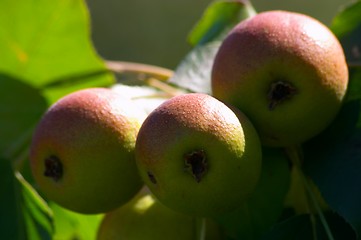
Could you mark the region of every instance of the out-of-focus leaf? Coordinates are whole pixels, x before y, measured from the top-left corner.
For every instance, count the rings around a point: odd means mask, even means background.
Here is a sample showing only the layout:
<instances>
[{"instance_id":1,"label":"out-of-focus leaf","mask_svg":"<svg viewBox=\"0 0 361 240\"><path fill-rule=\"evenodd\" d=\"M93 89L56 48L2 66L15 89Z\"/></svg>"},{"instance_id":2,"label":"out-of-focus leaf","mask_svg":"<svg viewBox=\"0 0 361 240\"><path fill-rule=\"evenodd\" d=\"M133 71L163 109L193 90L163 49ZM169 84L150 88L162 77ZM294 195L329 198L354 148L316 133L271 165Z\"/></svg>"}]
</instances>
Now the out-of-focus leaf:
<instances>
[{"instance_id":1,"label":"out-of-focus leaf","mask_svg":"<svg viewBox=\"0 0 361 240\"><path fill-rule=\"evenodd\" d=\"M313 225L310 215L299 215L286 220L276 225L267 233L260 239L265 240L295 240L316 239L314 236L314 231L317 236L317 239L329 239L318 217L315 214L315 225ZM326 220L331 230L332 235L335 239L339 239L356 240L356 236L352 229L341 217L336 214L331 212L325 213Z\"/></svg>"},{"instance_id":2,"label":"out-of-focus leaf","mask_svg":"<svg viewBox=\"0 0 361 240\"><path fill-rule=\"evenodd\" d=\"M21 185L22 193L22 210L24 217L26 223L27 235L29 239L37 239L41 240L52 239L53 231L53 217L51 209L49 208L47 204L38 194L28 182L17 172L16 177Z\"/></svg>"},{"instance_id":3,"label":"out-of-focus leaf","mask_svg":"<svg viewBox=\"0 0 361 240\"><path fill-rule=\"evenodd\" d=\"M283 153L280 149L263 148L263 164L261 176L256 189L249 199L241 208L234 212L218 218L217 221L221 224L227 235L228 235L233 239L249 239L247 240L258 239L264 233L270 229L277 221L281 215L284 205L284 200L289 188L290 177L290 173L286 156Z\"/></svg>"},{"instance_id":4,"label":"out-of-focus leaf","mask_svg":"<svg viewBox=\"0 0 361 240\"><path fill-rule=\"evenodd\" d=\"M346 98L346 102L353 101L357 100L355 101L361 100L361 67L357 67L355 68L351 68L349 73L350 75L349 79L350 79L348 86L348 88Z\"/></svg>"},{"instance_id":5,"label":"out-of-focus leaf","mask_svg":"<svg viewBox=\"0 0 361 240\"><path fill-rule=\"evenodd\" d=\"M98 71L98 74L94 73L94 74L77 75L71 76L68 78L63 78L59 79L60 81L57 80L51 84L42 89L42 93L49 103L52 104L60 98L68 94L81 89L96 87L110 87L112 84L104 80L104 79Z\"/></svg>"},{"instance_id":6,"label":"out-of-focus leaf","mask_svg":"<svg viewBox=\"0 0 361 240\"><path fill-rule=\"evenodd\" d=\"M344 49L346 56L348 64L353 66L358 65L356 66L361 66L361 13L360 15L361 9L361 1L356 1L349 5L344 9L334 18L332 23L330 27L331 29L336 35L339 39Z\"/></svg>"},{"instance_id":7,"label":"out-of-focus leaf","mask_svg":"<svg viewBox=\"0 0 361 240\"><path fill-rule=\"evenodd\" d=\"M263 240L287 240L291 239L294 240L298 240L313 239L312 231L312 227L310 219L310 216L306 215L302 215L294 217L293 217L284 221L274 226L269 233L265 234L262 239Z\"/></svg>"},{"instance_id":8,"label":"out-of-focus leaf","mask_svg":"<svg viewBox=\"0 0 361 240\"><path fill-rule=\"evenodd\" d=\"M349 33L355 29L356 28L360 26L361 22L361 15L359 14L361 10L361 2L359 1L355 1L351 4L350 4L340 11L338 15L335 16L330 27L331 29L337 36L342 38L345 35Z\"/></svg>"},{"instance_id":9,"label":"out-of-focus leaf","mask_svg":"<svg viewBox=\"0 0 361 240\"><path fill-rule=\"evenodd\" d=\"M12 151L16 151L22 147L22 145L27 144L31 135L31 130L47 107L47 103L38 90L20 80L10 76L0 73L0 137L0 155L2 156L11 154ZM11 155L6 157L12 157Z\"/></svg>"},{"instance_id":10,"label":"out-of-focus leaf","mask_svg":"<svg viewBox=\"0 0 361 240\"><path fill-rule=\"evenodd\" d=\"M51 212L44 201L40 198L34 189L23 179L19 173L14 174L14 172L8 160L0 159L0 213L0 235L2 239L9 239L20 240L29 239L34 240L39 239L43 240L47 239L51 239L53 229L52 228L52 217Z\"/></svg>"},{"instance_id":11,"label":"out-of-focus leaf","mask_svg":"<svg viewBox=\"0 0 361 240\"><path fill-rule=\"evenodd\" d=\"M0 20L1 24L0 33L0 50L1 54L0 71L8 73L16 77L24 79L33 86L42 86L60 78L66 78L71 75L88 74L105 68L101 60L97 55L90 40L89 14L83 0L39 0L35 1L29 0L2 0L0 3ZM104 74L98 77L105 82L112 82L112 77L108 74Z\"/></svg>"},{"instance_id":12,"label":"out-of-focus leaf","mask_svg":"<svg viewBox=\"0 0 361 240\"><path fill-rule=\"evenodd\" d=\"M233 26L240 22L242 20L256 14L255 10L249 1L245 0L236 0L226 1L216 1L211 4L205 11L202 17L192 30L188 37L189 43L193 45L202 45L206 43L211 41L220 35L226 32Z\"/></svg>"},{"instance_id":13,"label":"out-of-focus leaf","mask_svg":"<svg viewBox=\"0 0 361 240\"><path fill-rule=\"evenodd\" d=\"M26 239L26 233L25 222L23 218L21 205L20 202L20 189L9 161L6 159L0 158L0 213L0 235L2 239L8 239L21 240Z\"/></svg>"},{"instance_id":14,"label":"out-of-focus leaf","mask_svg":"<svg viewBox=\"0 0 361 240\"><path fill-rule=\"evenodd\" d=\"M322 195L330 207L344 218L355 230L360 237L361 235L361 191L360 193L361 177L360 173L361 165L361 101L361 97L357 90L361 88L360 69L354 69L351 75L348 94L344 105L333 123L322 133L318 136L304 144L305 170L319 188Z\"/></svg>"},{"instance_id":15,"label":"out-of-focus leaf","mask_svg":"<svg viewBox=\"0 0 361 240\"><path fill-rule=\"evenodd\" d=\"M201 19L190 35L191 42L198 45L189 52L177 67L173 76L169 80L170 83L192 92L211 93L211 71L214 58L222 41L230 30L239 22L255 14L254 10L248 1L221 1L210 5Z\"/></svg>"},{"instance_id":16,"label":"out-of-focus leaf","mask_svg":"<svg viewBox=\"0 0 361 240\"><path fill-rule=\"evenodd\" d=\"M71 240L75 239L80 240L92 240L96 239L96 236L99 224L102 219L103 214L90 215L86 215L77 213L67 210L52 202L49 202L50 206L54 213L55 230L55 234L53 240Z\"/></svg>"}]
</instances>

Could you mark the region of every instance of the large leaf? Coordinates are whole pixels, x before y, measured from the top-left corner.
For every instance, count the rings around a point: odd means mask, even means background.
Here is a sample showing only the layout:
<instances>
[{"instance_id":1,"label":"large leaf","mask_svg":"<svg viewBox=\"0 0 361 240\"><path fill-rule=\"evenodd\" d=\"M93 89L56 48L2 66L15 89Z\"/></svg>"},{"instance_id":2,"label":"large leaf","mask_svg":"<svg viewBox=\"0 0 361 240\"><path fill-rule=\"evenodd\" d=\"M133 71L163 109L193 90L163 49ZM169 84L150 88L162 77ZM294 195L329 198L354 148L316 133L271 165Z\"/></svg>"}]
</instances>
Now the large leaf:
<instances>
[{"instance_id":1,"label":"large leaf","mask_svg":"<svg viewBox=\"0 0 361 240\"><path fill-rule=\"evenodd\" d=\"M180 64L175 71L174 75L170 78L169 82L181 87L189 91L193 92L197 92L211 94L211 70L213 65L213 61L216 54L221 44L221 41L213 41L204 45L195 47L183 60Z\"/></svg>"},{"instance_id":2,"label":"large leaf","mask_svg":"<svg viewBox=\"0 0 361 240\"><path fill-rule=\"evenodd\" d=\"M28 182L21 176L19 172L15 173L17 179L20 184L21 188L21 197L22 212L25 222L27 233L28 239L37 239L42 240L51 239L54 231L53 220L53 215L51 210L46 203L38 194Z\"/></svg>"},{"instance_id":3,"label":"large leaf","mask_svg":"<svg viewBox=\"0 0 361 240\"><path fill-rule=\"evenodd\" d=\"M78 90L87 88L96 87L110 87L113 83L112 81L108 81L104 76L104 71L100 70L102 71L97 71L92 73L86 74L75 75L63 78L55 79L52 83L45 85L42 89L42 93L49 103L52 104L60 98L67 94L71 93Z\"/></svg>"},{"instance_id":4,"label":"large leaf","mask_svg":"<svg viewBox=\"0 0 361 240\"><path fill-rule=\"evenodd\" d=\"M188 40L193 46L197 45L201 45L213 40L223 34L225 34L235 25L239 23L239 21L256 14L256 13L249 1L245 0L234 0L230 1L215 1L207 8L202 17L192 30L189 35Z\"/></svg>"},{"instance_id":5,"label":"large leaf","mask_svg":"<svg viewBox=\"0 0 361 240\"><path fill-rule=\"evenodd\" d=\"M103 214L87 215L81 214L67 210L52 202L50 202L50 206L54 213L55 233L53 239L56 240L71 240L75 239L82 240L91 240L96 239L96 236L99 224L102 219Z\"/></svg>"},{"instance_id":6,"label":"large leaf","mask_svg":"<svg viewBox=\"0 0 361 240\"><path fill-rule=\"evenodd\" d=\"M0 137L0 155L10 157L17 151L23 147L22 145L27 144L31 134L33 126L34 126L47 106L46 100L42 97L41 92L29 85L13 77L0 73Z\"/></svg>"},{"instance_id":7,"label":"large leaf","mask_svg":"<svg viewBox=\"0 0 361 240\"><path fill-rule=\"evenodd\" d=\"M25 222L22 216L22 211L19 199L20 191L12 169L9 161L4 159L0 158L0 213L0 235L2 239L10 239L19 240L26 239L26 235Z\"/></svg>"},{"instance_id":8,"label":"large leaf","mask_svg":"<svg viewBox=\"0 0 361 240\"><path fill-rule=\"evenodd\" d=\"M313 221L310 215L299 215L288 219L276 225L266 234L260 239L265 240L289 240L322 239L330 239L325 230L318 217L316 215ZM340 217L336 214L328 211L325 215L330 228L333 239L339 239L356 240L356 236L348 224Z\"/></svg>"},{"instance_id":9,"label":"large leaf","mask_svg":"<svg viewBox=\"0 0 361 240\"><path fill-rule=\"evenodd\" d=\"M248 1L232 1L219 1L212 4L206 9L205 13L198 23L194 28L189 37L191 44L197 44L193 50L189 52L177 67L174 74L170 79L169 82L187 90L194 92L211 93L211 71L213 64L213 60L221 43L231 28L241 21L255 14L254 10Z\"/></svg>"},{"instance_id":10,"label":"large leaf","mask_svg":"<svg viewBox=\"0 0 361 240\"><path fill-rule=\"evenodd\" d=\"M9 73L30 83L35 86L40 86L62 77L66 77L76 74L85 74L104 69L104 65L94 50L90 40L89 19L89 15L83 0L19 0L15 1L11 0L0 0L0 50L1 54L0 71ZM112 79L106 74L101 77L104 81L108 82Z\"/></svg>"},{"instance_id":11,"label":"large leaf","mask_svg":"<svg viewBox=\"0 0 361 240\"><path fill-rule=\"evenodd\" d=\"M287 159L281 150L275 149L263 148L263 165L260 179L256 189L248 201L239 209L235 212L228 214L217 219L220 224L221 224L227 235L234 239L249 239L247 240L257 239L274 225L280 217L283 210L283 206L284 200L289 188L290 174Z\"/></svg>"},{"instance_id":12,"label":"large leaf","mask_svg":"<svg viewBox=\"0 0 361 240\"><path fill-rule=\"evenodd\" d=\"M345 52L348 63L353 66L358 65L356 66L361 66L361 13L360 15L361 9L361 2L359 0L348 6L334 18L331 27L332 30L340 40Z\"/></svg>"},{"instance_id":13,"label":"large leaf","mask_svg":"<svg viewBox=\"0 0 361 240\"><path fill-rule=\"evenodd\" d=\"M23 179L19 173L14 174L9 161L4 159L0 159L0 213L0 235L2 239L12 239L17 240L32 239L51 239L53 230L52 215L50 210L45 203L28 183Z\"/></svg>"}]
</instances>

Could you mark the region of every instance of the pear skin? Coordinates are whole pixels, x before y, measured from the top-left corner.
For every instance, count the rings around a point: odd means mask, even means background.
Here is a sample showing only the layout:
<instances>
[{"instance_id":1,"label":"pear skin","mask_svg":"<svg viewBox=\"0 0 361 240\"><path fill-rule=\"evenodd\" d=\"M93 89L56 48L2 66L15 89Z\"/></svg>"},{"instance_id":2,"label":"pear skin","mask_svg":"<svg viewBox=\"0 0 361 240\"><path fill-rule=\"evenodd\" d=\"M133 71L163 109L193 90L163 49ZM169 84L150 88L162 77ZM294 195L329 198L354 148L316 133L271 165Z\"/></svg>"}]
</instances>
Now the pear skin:
<instances>
[{"instance_id":1,"label":"pear skin","mask_svg":"<svg viewBox=\"0 0 361 240\"><path fill-rule=\"evenodd\" d=\"M130 102L124 99L118 94L109 89L91 88L72 93L62 98L49 108L39 123L34 133L30 150L30 162L33 175L37 185L42 193L49 199L70 210L82 213L91 214L106 212L123 204L132 198L143 185L137 170L134 154L135 143L137 135L145 114Z\"/></svg>"},{"instance_id":2,"label":"pear skin","mask_svg":"<svg viewBox=\"0 0 361 240\"><path fill-rule=\"evenodd\" d=\"M208 95L199 93L191 93L174 97L165 102L148 115L139 132L136 144L136 161L143 180L160 202L172 209L192 216L211 217L220 215L235 209L253 192L259 178L261 169L261 147L258 135L252 124L245 115L240 112L236 115L227 105Z\"/></svg>"},{"instance_id":3,"label":"pear skin","mask_svg":"<svg viewBox=\"0 0 361 240\"><path fill-rule=\"evenodd\" d=\"M216 55L212 70L212 95L217 98L238 108L248 116L259 133L262 144L269 146L282 147L299 144L317 135L329 125L338 113L345 95L348 83L348 68L342 47L335 35L323 24L312 17L297 13L284 11L270 11L261 13L239 23L226 37Z\"/></svg>"}]
</instances>

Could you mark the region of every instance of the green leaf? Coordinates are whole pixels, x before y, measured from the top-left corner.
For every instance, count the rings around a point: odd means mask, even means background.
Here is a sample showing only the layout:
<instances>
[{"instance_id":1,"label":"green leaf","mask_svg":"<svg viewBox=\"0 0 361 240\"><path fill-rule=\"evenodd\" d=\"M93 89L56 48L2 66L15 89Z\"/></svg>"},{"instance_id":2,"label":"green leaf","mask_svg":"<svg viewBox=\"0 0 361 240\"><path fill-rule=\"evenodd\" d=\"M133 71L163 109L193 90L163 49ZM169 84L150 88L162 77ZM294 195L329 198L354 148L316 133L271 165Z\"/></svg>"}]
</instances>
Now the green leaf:
<instances>
[{"instance_id":1,"label":"green leaf","mask_svg":"<svg viewBox=\"0 0 361 240\"><path fill-rule=\"evenodd\" d=\"M12 158L14 154L26 144L28 143L32 132L31 130L41 116L48 104L39 91L21 80L5 74L0 73L0 116L1 114L0 123L0 156L5 156L6 154L8 158Z\"/></svg>"},{"instance_id":2,"label":"green leaf","mask_svg":"<svg viewBox=\"0 0 361 240\"><path fill-rule=\"evenodd\" d=\"M174 75L169 79L169 82L180 87L192 92L197 92L211 94L211 70L213 65L213 61L216 54L221 44L221 41L214 41L208 43L204 45L195 47L183 60L180 64L175 71Z\"/></svg>"},{"instance_id":3,"label":"green leaf","mask_svg":"<svg viewBox=\"0 0 361 240\"><path fill-rule=\"evenodd\" d=\"M221 1L210 5L205 14L190 35L190 41L194 44L198 45L190 51L177 67L173 76L169 80L170 83L192 92L211 93L211 71L214 58L222 41L230 30L239 22L255 14L254 11L249 2L245 1Z\"/></svg>"},{"instance_id":4,"label":"green leaf","mask_svg":"<svg viewBox=\"0 0 361 240\"><path fill-rule=\"evenodd\" d=\"M345 102L335 121L322 133L318 136L304 144L304 154L305 170L318 187L323 197L330 207L344 218L349 223L350 223L359 236L361 236L361 194L360 190L361 178L360 172L361 166L361 144L361 98L360 93L356 91L361 88L360 68L352 70L351 75L348 94Z\"/></svg>"},{"instance_id":5,"label":"green leaf","mask_svg":"<svg viewBox=\"0 0 361 240\"><path fill-rule=\"evenodd\" d=\"M51 239L53 229L52 228L52 216L50 211L46 204L39 196L33 188L23 179L19 173L14 174L14 172L8 160L0 159L0 192L1 196L0 201L0 235L2 239L12 239L17 240L32 239Z\"/></svg>"},{"instance_id":6,"label":"green leaf","mask_svg":"<svg viewBox=\"0 0 361 240\"><path fill-rule=\"evenodd\" d=\"M26 233L25 222L22 216L22 211L20 201L20 191L19 186L15 177L11 166L9 161L5 159L0 158L0 213L0 235L2 239L6 239L21 240L26 239Z\"/></svg>"},{"instance_id":7,"label":"green leaf","mask_svg":"<svg viewBox=\"0 0 361 240\"><path fill-rule=\"evenodd\" d=\"M97 55L90 40L89 14L83 0L19 0L15 1L11 0L2 0L0 3L0 20L1 24L0 33L0 50L1 54L0 71L8 73L29 83L34 86L42 86L60 78L66 78L72 75L85 74L91 73L95 71L104 70L104 64ZM104 82L108 82L112 81L112 77L108 74L105 74L100 77Z\"/></svg>"},{"instance_id":8,"label":"green leaf","mask_svg":"<svg viewBox=\"0 0 361 240\"><path fill-rule=\"evenodd\" d=\"M66 95L81 89L96 87L110 87L114 82L110 82L104 81L103 75L104 71L98 71L93 73L87 74L74 75L69 77L64 78L56 79L50 84L46 85L42 92L43 96L47 99L47 101L51 104L55 103L60 98Z\"/></svg>"},{"instance_id":9,"label":"green leaf","mask_svg":"<svg viewBox=\"0 0 361 240\"><path fill-rule=\"evenodd\" d=\"M356 65L359 66L361 65L361 13L360 15L361 9L361 1L357 1L349 5L334 18L332 23L330 27L331 29L336 35L339 39L344 49L347 61L349 65L354 66Z\"/></svg>"},{"instance_id":10,"label":"green leaf","mask_svg":"<svg viewBox=\"0 0 361 240\"><path fill-rule=\"evenodd\" d=\"M26 223L27 234L29 239L40 239L38 240L52 239L53 231L53 217L51 209L49 208L47 204L38 194L33 188L20 174L21 173L16 172L15 176L21 185L22 189L22 210Z\"/></svg>"},{"instance_id":11,"label":"green leaf","mask_svg":"<svg viewBox=\"0 0 361 240\"><path fill-rule=\"evenodd\" d=\"M257 239L274 225L280 217L283 210L284 200L289 189L290 177L290 173L286 156L283 153L280 149L263 148L263 165L261 177L256 189L248 201L239 209L235 212L228 214L217 219L217 220L222 226L228 236L235 239L249 239L247 240Z\"/></svg>"},{"instance_id":12,"label":"green leaf","mask_svg":"<svg viewBox=\"0 0 361 240\"><path fill-rule=\"evenodd\" d=\"M230 28L242 20L252 16L256 14L255 10L249 1L242 0L238 0L226 1L215 1L207 8L202 17L193 29L189 35L188 38L189 43L194 46L197 45L202 45L213 40L214 39L225 32L229 32Z\"/></svg>"},{"instance_id":13,"label":"green leaf","mask_svg":"<svg viewBox=\"0 0 361 240\"><path fill-rule=\"evenodd\" d=\"M317 239L328 239L326 234L321 223L316 216L315 221L311 221L311 215L304 215L299 215L288 219L276 225L266 234L260 239L265 240L295 240L316 239L314 236L314 231L317 236ZM332 232L334 239L339 239L356 240L356 237L352 229L341 217L336 214L331 212L326 212L326 218L333 232Z\"/></svg>"},{"instance_id":14,"label":"green leaf","mask_svg":"<svg viewBox=\"0 0 361 240\"><path fill-rule=\"evenodd\" d=\"M356 67L358 68L351 68L349 71L349 81L346 98L346 102L353 101L357 100L355 101L361 100L361 83L360 85L361 79L361 67Z\"/></svg>"},{"instance_id":15,"label":"green leaf","mask_svg":"<svg viewBox=\"0 0 361 240\"><path fill-rule=\"evenodd\" d=\"M359 13L361 9L361 3L360 1L356 1L351 4L350 4L343 9L336 15L332 21L330 28L337 36L342 38L345 35L350 33L351 32L361 24L361 16Z\"/></svg>"},{"instance_id":16,"label":"green leaf","mask_svg":"<svg viewBox=\"0 0 361 240\"><path fill-rule=\"evenodd\" d=\"M86 215L73 212L63 208L53 202L49 202L50 206L54 213L55 230L55 234L53 240L71 240L75 239L80 240L89 240L96 239L97 230L103 216L103 214L90 215Z\"/></svg>"},{"instance_id":17,"label":"green leaf","mask_svg":"<svg viewBox=\"0 0 361 240\"><path fill-rule=\"evenodd\" d=\"M264 236L263 236L262 240L288 240L290 239L295 240L314 239L312 233L312 227L310 219L311 218L307 215L301 215L299 216L293 217L286 220L274 226L271 231Z\"/></svg>"}]
</instances>

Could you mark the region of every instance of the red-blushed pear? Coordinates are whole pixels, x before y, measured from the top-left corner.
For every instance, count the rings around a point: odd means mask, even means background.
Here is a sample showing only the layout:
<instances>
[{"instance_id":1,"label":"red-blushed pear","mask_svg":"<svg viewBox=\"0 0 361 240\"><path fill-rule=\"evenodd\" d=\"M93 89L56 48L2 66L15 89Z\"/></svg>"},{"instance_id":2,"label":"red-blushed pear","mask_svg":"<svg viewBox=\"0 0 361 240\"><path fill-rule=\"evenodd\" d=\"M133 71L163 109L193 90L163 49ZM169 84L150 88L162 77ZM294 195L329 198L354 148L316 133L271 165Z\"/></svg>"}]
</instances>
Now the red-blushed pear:
<instances>
[{"instance_id":1,"label":"red-blushed pear","mask_svg":"<svg viewBox=\"0 0 361 240\"><path fill-rule=\"evenodd\" d=\"M32 172L37 185L47 198L66 208L77 212L89 214L107 212L123 204L132 198L143 185L138 173L134 157L134 152L136 137L141 124L145 117L145 113L138 109L133 102L123 99L121 95L109 89L97 88L92 88L74 92L62 98L49 108L40 121L33 136L30 152L30 160Z\"/></svg>"},{"instance_id":2,"label":"red-blushed pear","mask_svg":"<svg viewBox=\"0 0 361 240\"><path fill-rule=\"evenodd\" d=\"M325 25L313 18L302 14L284 11L267 11L241 22L232 30L223 42L215 58L212 73L212 95L219 99L237 107L248 116L256 128L264 145L283 147L302 143L323 131L332 121L338 113L345 95L348 83L348 69L342 47L336 37Z\"/></svg>"},{"instance_id":3,"label":"red-blushed pear","mask_svg":"<svg viewBox=\"0 0 361 240\"><path fill-rule=\"evenodd\" d=\"M170 99L159 106L149 114L139 131L136 143L136 161L142 178L153 194L165 205L177 211L194 216L210 217L220 215L234 210L240 206L254 190L260 175L261 167L261 151L260 142L256 131L245 115L238 111L237 114L222 102L209 95L198 93L178 95Z\"/></svg>"}]
</instances>

